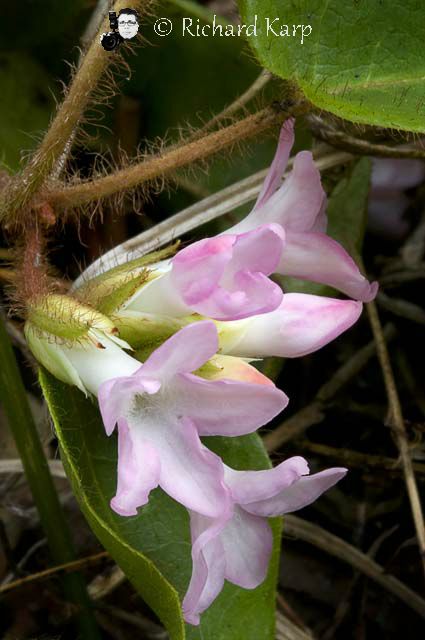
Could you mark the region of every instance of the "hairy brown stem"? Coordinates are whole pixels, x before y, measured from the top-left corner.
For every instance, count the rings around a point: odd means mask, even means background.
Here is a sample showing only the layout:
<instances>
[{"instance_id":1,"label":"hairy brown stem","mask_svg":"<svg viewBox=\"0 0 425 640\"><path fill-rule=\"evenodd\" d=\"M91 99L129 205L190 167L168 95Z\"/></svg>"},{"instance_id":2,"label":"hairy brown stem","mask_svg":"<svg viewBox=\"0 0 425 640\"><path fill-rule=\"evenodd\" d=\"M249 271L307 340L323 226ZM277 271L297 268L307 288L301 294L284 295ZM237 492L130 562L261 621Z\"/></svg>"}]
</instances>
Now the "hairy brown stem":
<instances>
[{"instance_id":1,"label":"hairy brown stem","mask_svg":"<svg viewBox=\"0 0 425 640\"><path fill-rule=\"evenodd\" d=\"M21 174L14 179L2 197L4 204L0 211L0 221L19 222L25 214L25 209L46 182L69 141L89 102L99 80L107 68L115 59L115 55L105 51L100 44L97 35L82 61L64 98L42 142ZM125 7L137 8L142 0L117 0L114 5L114 10L118 11ZM105 20L100 30L108 31L107 25Z\"/></svg>"},{"instance_id":2,"label":"hairy brown stem","mask_svg":"<svg viewBox=\"0 0 425 640\"><path fill-rule=\"evenodd\" d=\"M298 115L306 111L308 107L306 103L302 103L286 111L272 107L268 107L233 124L210 134L198 140L177 146L173 146L170 150L155 156L143 162L98 179L58 190L54 190L46 194L46 198L55 209L66 209L86 204L132 188L142 183L167 174L181 167L203 159L223 150L231 145L256 136L281 122L291 115Z\"/></svg>"}]
</instances>

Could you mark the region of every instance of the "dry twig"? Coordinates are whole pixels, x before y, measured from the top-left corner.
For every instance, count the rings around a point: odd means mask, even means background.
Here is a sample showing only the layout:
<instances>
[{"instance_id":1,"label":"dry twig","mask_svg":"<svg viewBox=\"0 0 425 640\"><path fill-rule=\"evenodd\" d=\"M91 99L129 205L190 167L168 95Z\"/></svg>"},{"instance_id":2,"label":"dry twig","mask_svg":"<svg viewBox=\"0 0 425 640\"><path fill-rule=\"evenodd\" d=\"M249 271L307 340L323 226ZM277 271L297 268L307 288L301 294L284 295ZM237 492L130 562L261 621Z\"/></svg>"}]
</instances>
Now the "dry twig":
<instances>
[{"instance_id":1,"label":"dry twig","mask_svg":"<svg viewBox=\"0 0 425 640\"><path fill-rule=\"evenodd\" d=\"M392 368L387 347L386 338L381 324L376 305L373 301L366 305L376 346L377 354L382 370L391 416L391 421L395 439L400 453L404 474L405 481L415 526L417 539L424 571L425 573L425 528L422 508L411 459L408 440L400 402Z\"/></svg>"},{"instance_id":2,"label":"dry twig","mask_svg":"<svg viewBox=\"0 0 425 640\"><path fill-rule=\"evenodd\" d=\"M393 595L398 598L425 619L425 601L415 592L395 577L386 573L384 568L358 549L340 538L330 533L319 526L293 515L287 515L284 519L284 535L298 538L315 546L349 564L356 569L384 588Z\"/></svg>"}]
</instances>

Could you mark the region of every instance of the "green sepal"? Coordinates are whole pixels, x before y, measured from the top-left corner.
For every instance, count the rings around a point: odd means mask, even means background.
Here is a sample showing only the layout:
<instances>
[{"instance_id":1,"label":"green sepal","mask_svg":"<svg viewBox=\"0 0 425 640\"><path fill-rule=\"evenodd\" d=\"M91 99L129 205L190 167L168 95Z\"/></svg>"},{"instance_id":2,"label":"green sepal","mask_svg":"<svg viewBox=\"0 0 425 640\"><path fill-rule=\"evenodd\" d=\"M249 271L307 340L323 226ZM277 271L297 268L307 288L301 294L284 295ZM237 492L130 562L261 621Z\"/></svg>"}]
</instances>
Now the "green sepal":
<instances>
[{"instance_id":1,"label":"green sepal","mask_svg":"<svg viewBox=\"0 0 425 640\"><path fill-rule=\"evenodd\" d=\"M148 267L165 259L175 254L179 241L170 246L117 266L84 282L76 289L75 294L82 302L89 304L102 313L109 315L117 312L129 302L141 287L145 285L156 276L155 270Z\"/></svg>"},{"instance_id":2,"label":"green sepal","mask_svg":"<svg viewBox=\"0 0 425 640\"><path fill-rule=\"evenodd\" d=\"M117 333L117 329L110 319L95 309L70 296L59 294L49 294L30 301L28 307L27 322L40 331L60 339L73 341L88 337L89 330L96 329L108 335L113 335Z\"/></svg>"}]
</instances>

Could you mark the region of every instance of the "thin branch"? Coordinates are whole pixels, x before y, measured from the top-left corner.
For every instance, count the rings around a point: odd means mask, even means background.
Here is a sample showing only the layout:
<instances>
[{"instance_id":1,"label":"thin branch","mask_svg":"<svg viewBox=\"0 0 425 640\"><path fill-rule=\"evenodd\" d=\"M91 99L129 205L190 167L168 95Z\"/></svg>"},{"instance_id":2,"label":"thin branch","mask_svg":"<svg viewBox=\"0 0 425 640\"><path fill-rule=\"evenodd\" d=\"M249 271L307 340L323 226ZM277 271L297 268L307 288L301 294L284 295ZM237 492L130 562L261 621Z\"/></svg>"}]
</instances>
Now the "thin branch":
<instances>
[{"instance_id":1,"label":"thin branch","mask_svg":"<svg viewBox=\"0 0 425 640\"><path fill-rule=\"evenodd\" d=\"M24 473L24 469L22 461L18 458L19 459L0 459L0 474L5 474ZM62 478L67 478L66 474L64 470L62 462L59 460L49 460L48 463L51 475L55 477Z\"/></svg>"},{"instance_id":2,"label":"thin branch","mask_svg":"<svg viewBox=\"0 0 425 640\"><path fill-rule=\"evenodd\" d=\"M379 282L382 287L388 288L409 282L417 280L425 279L425 263L421 262L416 267L400 271L390 272L384 275L379 278Z\"/></svg>"},{"instance_id":3,"label":"thin branch","mask_svg":"<svg viewBox=\"0 0 425 640\"><path fill-rule=\"evenodd\" d=\"M415 611L423 618L425 618L425 601L415 592L395 577L386 573L384 568L355 547L320 527L301 518L288 514L284 519L284 535L296 537L315 546L347 563L374 581Z\"/></svg>"},{"instance_id":4,"label":"thin branch","mask_svg":"<svg viewBox=\"0 0 425 640\"><path fill-rule=\"evenodd\" d=\"M242 205L254 201L259 193L268 169L264 169L202 200L133 237L106 253L90 265L76 281L73 287L78 287L82 282L113 267L157 249L173 241L177 238L199 227L232 211ZM350 154L338 152L315 159L315 163L320 172L348 162L353 158ZM286 177L292 167L293 159L289 159Z\"/></svg>"},{"instance_id":5,"label":"thin branch","mask_svg":"<svg viewBox=\"0 0 425 640\"><path fill-rule=\"evenodd\" d=\"M61 564L16 580L0 586L0 595L10 591L32 583L48 579L59 574L68 574L92 566L109 557L109 553L105 551L80 559L70 562Z\"/></svg>"},{"instance_id":6,"label":"thin branch","mask_svg":"<svg viewBox=\"0 0 425 640\"><path fill-rule=\"evenodd\" d=\"M419 306L403 299L390 297L380 291L377 296L377 302L379 306L397 316L404 318L422 325L425 325L425 310Z\"/></svg>"},{"instance_id":7,"label":"thin branch","mask_svg":"<svg viewBox=\"0 0 425 640\"><path fill-rule=\"evenodd\" d=\"M308 110L307 103L303 102L287 111L283 111L272 107L268 107L245 118L229 126L209 134L202 138L185 144L173 145L170 150L156 155L144 161L95 180L85 182L46 193L45 198L55 210L68 209L79 206L129 190L143 183L168 174L182 167L204 159L246 139L252 138L281 123L291 115L300 115Z\"/></svg>"},{"instance_id":8,"label":"thin branch","mask_svg":"<svg viewBox=\"0 0 425 640\"><path fill-rule=\"evenodd\" d=\"M361 349L347 362L338 369L329 381L322 386L317 393L314 401L283 422L274 430L264 436L263 441L268 451L274 451L283 444L303 434L308 428L322 421L324 416L323 411L326 405L342 387L360 373L375 353L377 349L374 340ZM389 341L397 334L393 325L386 325L384 333Z\"/></svg>"},{"instance_id":9,"label":"thin branch","mask_svg":"<svg viewBox=\"0 0 425 640\"><path fill-rule=\"evenodd\" d=\"M405 481L411 507L423 568L425 573L425 528L422 508L410 454L408 440L399 397L390 360L386 340L375 303L371 302L366 305L380 363L382 371L388 399L394 435L400 454L403 467Z\"/></svg>"},{"instance_id":10,"label":"thin branch","mask_svg":"<svg viewBox=\"0 0 425 640\"><path fill-rule=\"evenodd\" d=\"M276 617L276 640L313 640L313 635L309 632L305 631L301 629L296 625L285 615L281 612L277 610Z\"/></svg>"},{"instance_id":11,"label":"thin branch","mask_svg":"<svg viewBox=\"0 0 425 640\"><path fill-rule=\"evenodd\" d=\"M315 114L307 118L315 136L336 148L350 152L354 154L392 158L408 158L425 159L425 149L412 146L401 145L393 147L381 144L376 144L362 139L356 138L344 132L335 129Z\"/></svg>"},{"instance_id":12,"label":"thin branch","mask_svg":"<svg viewBox=\"0 0 425 640\"><path fill-rule=\"evenodd\" d=\"M194 134L197 138L213 128L225 119L230 117L245 107L266 85L272 77L272 74L264 68L259 75L243 94L242 94L220 112L214 116Z\"/></svg>"},{"instance_id":13,"label":"thin branch","mask_svg":"<svg viewBox=\"0 0 425 640\"><path fill-rule=\"evenodd\" d=\"M298 445L300 448L322 456L330 457L337 461L345 464L351 468L356 467L363 470L368 469L373 469L380 470L391 473L402 473L403 471L400 465L400 460L391 457L366 454L360 452L347 449L338 448L307 441L301 441ZM413 463L413 469L418 473L425 474L425 464L419 463Z\"/></svg>"}]
</instances>

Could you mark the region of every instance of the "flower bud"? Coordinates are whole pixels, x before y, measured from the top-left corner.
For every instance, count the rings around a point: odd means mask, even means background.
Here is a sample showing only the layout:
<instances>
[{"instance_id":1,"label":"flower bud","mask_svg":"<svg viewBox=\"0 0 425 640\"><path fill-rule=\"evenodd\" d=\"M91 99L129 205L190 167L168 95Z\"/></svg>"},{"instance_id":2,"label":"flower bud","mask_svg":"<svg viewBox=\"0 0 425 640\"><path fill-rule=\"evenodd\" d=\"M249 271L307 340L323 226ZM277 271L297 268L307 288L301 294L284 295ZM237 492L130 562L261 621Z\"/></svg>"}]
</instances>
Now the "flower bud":
<instances>
[{"instance_id":1,"label":"flower bud","mask_svg":"<svg viewBox=\"0 0 425 640\"><path fill-rule=\"evenodd\" d=\"M82 380L81 372L73 363L73 352L82 352L87 360L96 361L101 353L108 349L108 358L111 351L121 353L124 361L128 356L121 349L131 347L117 336L118 330L109 318L92 308L66 295L50 294L30 302L28 309L28 317L24 330L29 347L36 358L49 372L62 381L76 386L85 393L89 390Z\"/></svg>"}]
</instances>

